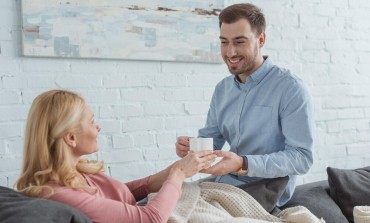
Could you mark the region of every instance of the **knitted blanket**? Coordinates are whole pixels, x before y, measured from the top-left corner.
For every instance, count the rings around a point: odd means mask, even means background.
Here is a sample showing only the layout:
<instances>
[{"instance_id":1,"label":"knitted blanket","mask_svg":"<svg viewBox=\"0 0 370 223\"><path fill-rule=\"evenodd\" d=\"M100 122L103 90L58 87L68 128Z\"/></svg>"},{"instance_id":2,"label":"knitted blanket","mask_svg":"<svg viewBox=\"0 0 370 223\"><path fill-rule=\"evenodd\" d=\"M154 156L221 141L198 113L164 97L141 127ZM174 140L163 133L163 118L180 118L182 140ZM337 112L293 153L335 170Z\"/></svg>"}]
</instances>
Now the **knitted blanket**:
<instances>
[{"instance_id":1,"label":"knitted blanket","mask_svg":"<svg viewBox=\"0 0 370 223\"><path fill-rule=\"evenodd\" d=\"M353 212L354 218L354 222L357 223L370 223L370 206L355 206Z\"/></svg>"},{"instance_id":2,"label":"knitted blanket","mask_svg":"<svg viewBox=\"0 0 370 223\"><path fill-rule=\"evenodd\" d=\"M284 210L276 217L268 213L254 198L244 191L236 187L226 184L210 182L203 182L199 184L195 183L184 183L182 187L182 194L168 222L169 223L216 223L214 222L223 223L261 223L268 222L311 223L326 223L323 219L319 219L315 216L307 209L301 206L289 208Z\"/></svg>"}]
</instances>

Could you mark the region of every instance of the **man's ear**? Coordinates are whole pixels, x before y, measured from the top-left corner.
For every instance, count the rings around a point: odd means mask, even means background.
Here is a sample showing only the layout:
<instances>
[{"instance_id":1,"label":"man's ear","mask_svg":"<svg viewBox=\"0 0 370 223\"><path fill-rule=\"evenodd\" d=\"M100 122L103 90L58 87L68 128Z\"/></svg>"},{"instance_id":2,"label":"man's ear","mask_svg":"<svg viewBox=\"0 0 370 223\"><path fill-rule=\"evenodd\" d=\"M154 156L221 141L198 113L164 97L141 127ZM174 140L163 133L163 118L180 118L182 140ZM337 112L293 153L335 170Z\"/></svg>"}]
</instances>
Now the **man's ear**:
<instances>
[{"instance_id":1,"label":"man's ear","mask_svg":"<svg viewBox=\"0 0 370 223\"><path fill-rule=\"evenodd\" d=\"M64 137L64 139L65 143L71 147L71 148L75 148L77 143L76 142L76 137L75 135L71 133L67 133Z\"/></svg>"},{"instance_id":2,"label":"man's ear","mask_svg":"<svg viewBox=\"0 0 370 223\"><path fill-rule=\"evenodd\" d=\"M259 43L259 47L262 48L264 45L266 38L266 33L264 32L262 32L259 37L258 39Z\"/></svg>"}]
</instances>

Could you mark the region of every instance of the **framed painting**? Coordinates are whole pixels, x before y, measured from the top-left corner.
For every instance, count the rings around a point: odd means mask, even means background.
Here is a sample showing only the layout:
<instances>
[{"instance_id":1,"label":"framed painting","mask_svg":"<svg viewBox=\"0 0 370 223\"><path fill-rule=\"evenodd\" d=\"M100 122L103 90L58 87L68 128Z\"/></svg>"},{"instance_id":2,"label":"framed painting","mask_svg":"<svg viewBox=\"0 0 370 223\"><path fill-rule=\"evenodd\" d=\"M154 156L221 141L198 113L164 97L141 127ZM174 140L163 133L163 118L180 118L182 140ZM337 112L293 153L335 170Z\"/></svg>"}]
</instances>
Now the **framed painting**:
<instances>
[{"instance_id":1,"label":"framed painting","mask_svg":"<svg viewBox=\"0 0 370 223\"><path fill-rule=\"evenodd\" d=\"M143 0L132 1L124 0L22 0L22 52L24 56L43 57L90 58L141 60L176 61L214 63L221 63L222 59L220 55L218 17L219 12L223 7L223 0L206 0L202 1L192 0L151 1Z\"/></svg>"}]
</instances>

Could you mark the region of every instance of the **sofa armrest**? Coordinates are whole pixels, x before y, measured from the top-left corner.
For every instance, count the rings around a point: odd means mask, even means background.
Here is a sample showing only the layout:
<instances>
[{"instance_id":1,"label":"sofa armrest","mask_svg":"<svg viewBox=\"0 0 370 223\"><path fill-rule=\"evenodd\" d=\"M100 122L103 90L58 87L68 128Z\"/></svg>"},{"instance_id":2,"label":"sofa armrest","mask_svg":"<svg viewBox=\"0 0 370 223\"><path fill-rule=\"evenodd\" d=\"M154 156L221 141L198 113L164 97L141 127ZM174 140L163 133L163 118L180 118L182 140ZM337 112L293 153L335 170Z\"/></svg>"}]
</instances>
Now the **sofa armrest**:
<instances>
[{"instance_id":1,"label":"sofa armrest","mask_svg":"<svg viewBox=\"0 0 370 223\"><path fill-rule=\"evenodd\" d=\"M0 222L5 223L20 223L18 222L27 223L41 222L60 223L92 223L84 214L73 208L64 204L49 200L44 199L34 198L28 197L9 188L3 187L0 186Z\"/></svg>"},{"instance_id":2,"label":"sofa armrest","mask_svg":"<svg viewBox=\"0 0 370 223\"><path fill-rule=\"evenodd\" d=\"M315 215L319 218L323 218L327 223L348 223L348 221L341 211L338 206L330 196L328 192L329 188L328 182L325 180L312 183L297 186L291 200L281 208L282 210L290 207L299 206L304 206L308 209Z\"/></svg>"}]
</instances>

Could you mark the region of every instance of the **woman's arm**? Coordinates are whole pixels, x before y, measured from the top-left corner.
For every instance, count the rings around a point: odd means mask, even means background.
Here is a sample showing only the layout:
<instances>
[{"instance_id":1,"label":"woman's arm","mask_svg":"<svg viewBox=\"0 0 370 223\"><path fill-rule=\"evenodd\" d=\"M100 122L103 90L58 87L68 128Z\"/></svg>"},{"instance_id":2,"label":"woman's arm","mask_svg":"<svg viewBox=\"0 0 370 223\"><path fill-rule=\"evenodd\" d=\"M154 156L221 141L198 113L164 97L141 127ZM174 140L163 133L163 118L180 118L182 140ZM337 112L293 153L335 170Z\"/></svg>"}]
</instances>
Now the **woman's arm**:
<instances>
[{"instance_id":1,"label":"woman's arm","mask_svg":"<svg viewBox=\"0 0 370 223\"><path fill-rule=\"evenodd\" d=\"M211 163L215 160L216 156L212 151L201 151L203 152L190 153L182 159L177 161L163 170L159 172L148 177L136 180L126 183L127 186L137 201L141 200L147 196L150 193L159 191L164 183L164 182L169 181L181 189L182 183L184 179L192 176L200 170L209 167Z\"/></svg>"},{"instance_id":2,"label":"woman's arm","mask_svg":"<svg viewBox=\"0 0 370 223\"><path fill-rule=\"evenodd\" d=\"M179 188L170 182L165 182L162 188L152 200L145 206L138 206L134 203L132 204L126 201L124 196L118 196L122 198L120 199L117 197L104 196L105 193L100 191L96 194L90 194L82 190L76 190L67 188L58 190L59 191L48 198L71 206L77 209L86 215L91 220L96 223L110 222L111 223L133 222L142 223L155 223L160 222L162 223L167 221L177 202L181 194L180 188ZM118 190L120 188L114 188Z\"/></svg>"},{"instance_id":3,"label":"woman's arm","mask_svg":"<svg viewBox=\"0 0 370 223\"><path fill-rule=\"evenodd\" d=\"M98 187L98 192L91 194L85 191L66 188L56 188L56 193L49 198L69 205L81 211L94 222L108 222L112 223L119 222L163 222L167 221L176 204L181 194L181 185L185 178L192 176L200 170L209 167L216 157L212 151L201 151L203 152L191 153L158 173L151 176L145 184L146 178L131 182L126 185L118 181L102 175L91 176L94 185ZM136 197L135 192L131 194L134 189L140 195L144 190L146 184L147 189L147 193L158 191L157 195L145 206L137 206L135 201L132 195Z\"/></svg>"},{"instance_id":4,"label":"woman's arm","mask_svg":"<svg viewBox=\"0 0 370 223\"><path fill-rule=\"evenodd\" d=\"M191 152L183 158L177 161L163 170L155 174L150 176L148 180L148 186L149 192L157 192L161 187L166 180L169 180L180 188L182 184L185 179L192 176L197 173L201 170L209 167L211 163L215 160L216 157L211 150L209 151Z\"/></svg>"}]
</instances>

